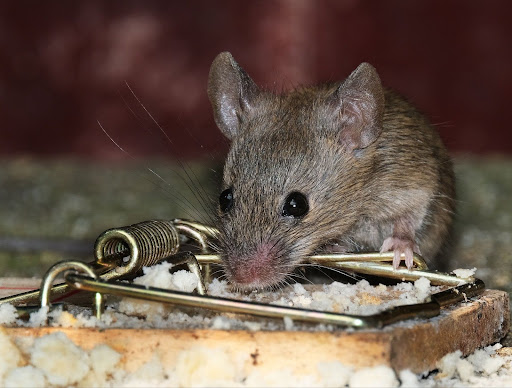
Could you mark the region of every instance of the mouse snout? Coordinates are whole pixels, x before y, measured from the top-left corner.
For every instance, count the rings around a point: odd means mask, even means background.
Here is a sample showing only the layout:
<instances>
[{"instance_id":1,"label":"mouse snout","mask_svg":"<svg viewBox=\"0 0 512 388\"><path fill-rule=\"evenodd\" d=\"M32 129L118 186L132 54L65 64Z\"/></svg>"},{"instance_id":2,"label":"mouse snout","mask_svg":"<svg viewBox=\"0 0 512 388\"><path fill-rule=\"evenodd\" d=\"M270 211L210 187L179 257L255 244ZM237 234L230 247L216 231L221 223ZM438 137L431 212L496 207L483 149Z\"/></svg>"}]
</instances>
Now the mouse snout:
<instances>
[{"instance_id":1,"label":"mouse snout","mask_svg":"<svg viewBox=\"0 0 512 388\"><path fill-rule=\"evenodd\" d=\"M245 288L250 288L263 287L274 284L278 281L280 277L278 271L276 271L277 251L274 244L270 243L263 243L252 252L246 253L238 257L233 257L229 258L226 269L230 280L234 283Z\"/></svg>"}]
</instances>

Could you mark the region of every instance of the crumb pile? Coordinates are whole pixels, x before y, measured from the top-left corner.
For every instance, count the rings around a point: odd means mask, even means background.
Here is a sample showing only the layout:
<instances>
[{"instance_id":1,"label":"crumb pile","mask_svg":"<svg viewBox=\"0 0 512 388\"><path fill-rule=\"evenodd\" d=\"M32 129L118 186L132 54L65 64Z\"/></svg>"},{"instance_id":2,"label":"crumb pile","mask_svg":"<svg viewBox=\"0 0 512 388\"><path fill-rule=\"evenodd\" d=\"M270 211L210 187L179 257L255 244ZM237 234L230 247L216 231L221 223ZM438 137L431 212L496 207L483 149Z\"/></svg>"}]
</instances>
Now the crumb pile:
<instances>
[{"instance_id":1,"label":"crumb pile","mask_svg":"<svg viewBox=\"0 0 512 388\"><path fill-rule=\"evenodd\" d=\"M264 320L245 316L225 315L212 312L181 308L156 302L150 302L127 298L109 302L101 320L97 320L88 309L72 309L68 312L57 309L49 313L46 308L32 314L28 323L17 319L14 309L9 309L8 305L0 305L0 324L24 326L45 326L48 318L50 326L63 327L135 328L213 329L254 330L331 330L335 328L327 325L308 325L296 323L289 319L281 320ZM427 279L422 278L413 283L400 283L394 286L379 285L373 286L364 279L355 284L347 284L336 282L323 285L309 285L295 284L282 289L278 292L264 291L253 291L247 295L232 291L226 281L215 279L208 287L209 295L240 300L260 302L293 307L358 315L371 315L398 305L412 304L424 302L430 294L440 291L440 287L432 286ZM142 276L133 281L137 284L187 292L193 292L197 285L198 278L190 272L181 270L171 273L172 264L164 262L152 267L146 267Z\"/></svg>"},{"instance_id":2,"label":"crumb pile","mask_svg":"<svg viewBox=\"0 0 512 388\"><path fill-rule=\"evenodd\" d=\"M316 366L316 373L300 377L285 369L277 369L270 373L263 373L256 368L247 368L247 360L233 359L227 350L195 346L180 352L174 365L164 365L155 352L151 359L135 371L125 370L122 355L107 345L98 345L88 351L77 346L63 332L57 332L38 338L15 342L0 327L0 385L7 387L32 387L93 386L118 387L150 386L161 387L194 386L243 387L268 386L326 387L441 387L512 386L512 354L503 351L499 344L479 350L463 359L460 351L448 354L438 364L438 371L425 378L408 370L400 371L397 375L390 367L378 366L356 370L339 362L319 362Z\"/></svg>"}]
</instances>

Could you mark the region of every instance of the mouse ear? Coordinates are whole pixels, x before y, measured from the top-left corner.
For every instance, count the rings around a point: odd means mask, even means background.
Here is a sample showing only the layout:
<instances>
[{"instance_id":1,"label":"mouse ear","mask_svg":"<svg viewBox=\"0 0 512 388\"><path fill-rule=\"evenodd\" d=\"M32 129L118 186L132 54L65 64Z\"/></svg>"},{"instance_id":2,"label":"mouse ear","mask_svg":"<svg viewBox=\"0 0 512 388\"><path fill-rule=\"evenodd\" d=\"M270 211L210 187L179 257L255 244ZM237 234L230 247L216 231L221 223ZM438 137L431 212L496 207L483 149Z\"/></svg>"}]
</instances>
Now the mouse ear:
<instances>
[{"instance_id":1,"label":"mouse ear","mask_svg":"<svg viewBox=\"0 0 512 388\"><path fill-rule=\"evenodd\" d=\"M208 86L208 95L213 108L214 118L217 125L224 135L230 139L236 136L240 128L240 122L244 114L248 113L253 107L254 102L259 90L255 83L237 63L229 52L222 52L216 57L211 66L209 75Z\"/></svg>"},{"instance_id":2,"label":"mouse ear","mask_svg":"<svg viewBox=\"0 0 512 388\"><path fill-rule=\"evenodd\" d=\"M331 97L331 103L335 106L336 112L339 122L338 128L341 128L340 139L343 144L351 150L364 148L371 144L380 134L382 127L382 120L384 109L384 93L380 79L374 67L367 63L361 63L338 88Z\"/></svg>"}]
</instances>

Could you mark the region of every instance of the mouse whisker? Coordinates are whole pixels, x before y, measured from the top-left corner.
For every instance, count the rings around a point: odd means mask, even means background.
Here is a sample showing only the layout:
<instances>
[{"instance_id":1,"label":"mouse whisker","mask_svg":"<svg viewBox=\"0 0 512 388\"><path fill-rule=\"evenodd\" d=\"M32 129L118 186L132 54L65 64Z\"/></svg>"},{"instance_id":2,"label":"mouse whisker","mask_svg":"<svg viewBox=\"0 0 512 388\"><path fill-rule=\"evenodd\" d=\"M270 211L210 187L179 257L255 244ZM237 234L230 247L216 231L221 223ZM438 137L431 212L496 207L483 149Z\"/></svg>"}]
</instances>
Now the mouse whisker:
<instances>
[{"instance_id":1,"label":"mouse whisker","mask_svg":"<svg viewBox=\"0 0 512 388\"><path fill-rule=\"evenodd\" d=\"M175 157L182 173L175 169L170 169L176 176L184 182L188 189L199 204L199 209L197 205L190 204L190 208L195 210L195 212L200 214L200 217L190 217L193 219L205 219L210 223L215 224L215 220L216 209L215 205L216 201L212 200L194 171L186 162L177 157ZM155 118L144 105L127 82L125 81L126 86L139 107L143 110L143 114L149 118L150 124L134 111L128 102L120 92L121 97L130 112L139 122L145 130L152 134L151 124L158 128L162 136L164 136L166 141L165 143L172 153L174 145L172 140L167 134ZM190 198L178 193L185 201L190 203ZM169 183L159 176L168 186L172 188ZM210 169L215 174L217 174L216 170ZM210 157L213 161L213 157L210 152ZM192 138L192 135L189 130L189 134ZM201 208L203 212L198 212ZM153 170L149 172L155 173Z\"/></svg>"},{"instance_id":2,"label":"mouse whisker","mask_svg":"<svg viewBox=\"0 0 512 388\"><path fill-rule=\"evenodd\" d=\"M177 162L185 174L187 179L176 172L175 173L180 177L190 190L192 194L203 208L206 214L208 214L208 207L206 204L210 202L206 200L209 196L200 183L199 185L199 180L193 169L184 161L177 157ZM171 151L174 144L169 136L151 113L142 102L127 82L125 81L126 86L139 105L164 137L167 141L167 146Z\"/></svg>"},{"instance_id":3,"label":"mouse whisker","mask_svg":"<svg viewBox=\"0 0 512 388\"><path fill-rule=\"evenodd\" d=\"M188 198L181 193L170 190L171 186L164 178L149 167L147 165L144 169L152 176L157 178L157 181L152 180L146 175L141 173L142 177L151 183L156 186L171 198L177 201L177 205L188 217L195 218L202 218L203 214L199 213L194 205L190 201ZM113 144L122 152L133 160L135 160L135 157L118 144L106 130L98 120L98 124L100 128Z\"/></svg>"},{"instance_id":4,"label":"mouse whisker","mask_svg":"<svg viewBox=\"0 0 512 388\"><path fill-rule=\"evenodd\" d=\"M311 279L307 278L304 274L298 273L290 273L288 276L292 277L290 278L295 278L303 280L311 284L315 284L314 283Z\"/></svg>"}]
</instances>

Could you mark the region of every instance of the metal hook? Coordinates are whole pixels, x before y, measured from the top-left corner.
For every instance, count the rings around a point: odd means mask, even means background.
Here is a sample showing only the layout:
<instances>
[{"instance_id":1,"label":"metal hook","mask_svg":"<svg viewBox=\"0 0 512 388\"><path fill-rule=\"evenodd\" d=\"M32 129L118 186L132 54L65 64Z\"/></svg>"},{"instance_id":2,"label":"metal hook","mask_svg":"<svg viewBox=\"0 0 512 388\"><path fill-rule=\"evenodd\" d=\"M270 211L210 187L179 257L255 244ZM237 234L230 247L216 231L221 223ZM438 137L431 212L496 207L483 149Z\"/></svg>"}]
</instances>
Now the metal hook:
<instances>
[{"instance_id":1,"label":"metal hook","mask_svg":"<svg viewBox=\"0 0 512 388\"><path fill-rule=\"evenodd\" d=\"M165 260L176 265L182 264L186 264L190 272L191 272L197 276L198 280L197 292L201 295L206 295L207 291L207 286L204 280L202 275L200 266L197 260L195 255L190 252L181 252Z\"/></svg>"},{"instance_id":2,"label":"metal hook","mask_svg":"<svg viewBox=\"0 0 512 388\"><path fill-rule=\"evenodd\" d=\"M62 272L72 270L79 272L85 272L90 277L97 281L98 277L91 267L83 262L73 261L63 261L53 265L45 274L42 280L41 285L40 299L41 307L51 306L50 297L51 286L56 277ZM103 311L103 298L102 293L96 292L94 298L94 314L99 320Z\"/></svg>"}]
</instances>

